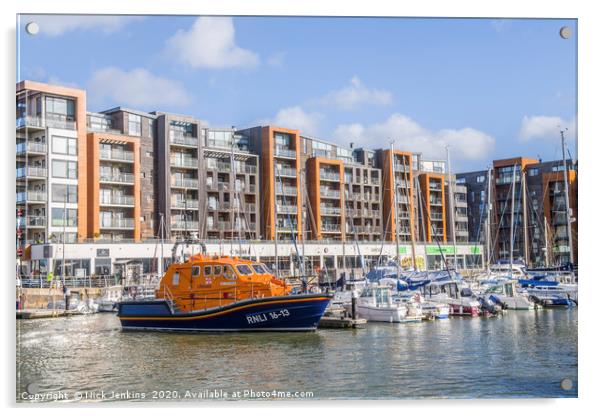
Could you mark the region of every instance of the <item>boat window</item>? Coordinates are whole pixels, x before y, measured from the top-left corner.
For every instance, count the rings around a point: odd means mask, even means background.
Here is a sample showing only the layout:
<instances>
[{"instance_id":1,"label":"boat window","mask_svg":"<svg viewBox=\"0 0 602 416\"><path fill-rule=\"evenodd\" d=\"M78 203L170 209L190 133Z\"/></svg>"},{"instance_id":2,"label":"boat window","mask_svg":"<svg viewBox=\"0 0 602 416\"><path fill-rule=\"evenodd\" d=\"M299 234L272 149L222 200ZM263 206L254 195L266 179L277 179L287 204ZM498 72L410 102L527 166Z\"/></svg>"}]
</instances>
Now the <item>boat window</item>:
<instances>
[{"instance_id":1,"label":"boat window","mask_svg":"<svg viewBox=\"0 0 602 416\"><path fill-rule=\"evenodd\" d=\"M259 274L263 274L268 273L267 271L262 264L253 264L252 266L256 273Z\"/></svg>"},{"instance_id":2,"label":"boat window","mask_svg":"<svg viewBox=\"0 0 602 416\"><path fill-rule=\"evenodd\" d=\"M199 277L200 275L200 266L193 266L192 269L192 277Z\"/></svg>"},{"instance_id":3,"label":"boat window","mask_svg":"<svg viewBox=\"0 0 602 416\"><path fill-rule=\"evenodd\" d=\"M231 266L226 265L225 267L224 265L224 273L223 271L224 278L228 279L229 280L234 280L236 279L236 275L234 272L234 271Z\"/></svg>"},{"instance_id":4,"label":"boat window","mask_svg":"<svg viewBox=\"0 0 602 416\"><path fill-rule=\"evenodd\" d=\"M204 269L204 276L207 277L212 275L212 267L210 266L205 266Z\"/></svg>"},{"instance_id":5,"label":"boat window","mask_svg":"<svg viewBox=\"0 0 602 416\"><path fill-rule=\"evenodd\" d=\"M237 268L238 272L243 275L249 275L253 274L253 272L251 268L247 265L238 265Z\"/></svg>"},{"instance_id":6,"label":"boat window","mask_svg":"<svg viewBox=\"0 0 602 416\"><path fill-rule=\"evenodd\" d=\"M172 276L172 285L174 286L178 286L179 284L179 271L175 272L174 272Z\"/></svg>"},{"instance_id":7,"label":"boat window","mask_svg":"<svg viewBox=\"0 0 602 416\"><path fill-rule=\"evenodd\" d=\"M218 276L222 274L222 266L214 266L214 275Z\"/></svg>"}]
</instances>

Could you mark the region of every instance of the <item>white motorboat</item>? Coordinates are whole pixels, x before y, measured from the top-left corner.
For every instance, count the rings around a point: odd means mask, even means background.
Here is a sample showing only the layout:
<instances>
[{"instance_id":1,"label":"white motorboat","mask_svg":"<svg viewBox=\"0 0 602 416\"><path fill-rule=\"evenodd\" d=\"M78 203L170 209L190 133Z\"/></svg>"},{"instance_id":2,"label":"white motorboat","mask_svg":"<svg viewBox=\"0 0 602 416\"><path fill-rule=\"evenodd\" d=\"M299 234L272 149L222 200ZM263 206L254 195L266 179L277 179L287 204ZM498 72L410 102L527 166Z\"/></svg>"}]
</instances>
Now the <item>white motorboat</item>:
<instances>
[{"instance_id":1,"label":"white motorboat","mask_svg":"<svg viewBox=\"0 0 602 416\"><path fill-rule=\"evenodd\" d=\"M404 322L408 314L408 307L402 302L398 303L394 301L391 293L391 289L387 286L377 285L371 285L365 287L357 300L356 310L359 317L374 322Z\"/></svg>"},{"instance_id":2,"label":"white motorboat","mask_svg":"<svg viewBox=\"0 0 602 416\"><path fill-rule=\"evenodd\" d=\"M516 284L517 283L510 281L500 283L491 285L483 291L483 296L506 309L519 310L532 310L535 308L535 304L529 298L528 294L517 290Z\"/></svg>"},{"instance_id":3,"label":"white motorboat","mask_svg":"<svg viewBox=\"0 0 602 416\"><path fill-rule=\"evenodd\" d=\"M117 312L117 303L121 301L123 292L123 287L119 285L115 286L110 286L103 289L101 297L97 300L99 312Z\"/></svg>"},{"instance_id":4,"label":"white motorboat","mask_svg":"<svg viewBox=\"0 0 602 416\"><path fill-rule=\"evenodd\" d=\"M460 281L448 279L429 283L421 288L421 293L427 301L431 301L448 305L449 309L449 315L456 316L468 316L475 317L480 315L481 311L480 303L473 294L471 289L467 287Z\"/></svg>"}]
</instances>

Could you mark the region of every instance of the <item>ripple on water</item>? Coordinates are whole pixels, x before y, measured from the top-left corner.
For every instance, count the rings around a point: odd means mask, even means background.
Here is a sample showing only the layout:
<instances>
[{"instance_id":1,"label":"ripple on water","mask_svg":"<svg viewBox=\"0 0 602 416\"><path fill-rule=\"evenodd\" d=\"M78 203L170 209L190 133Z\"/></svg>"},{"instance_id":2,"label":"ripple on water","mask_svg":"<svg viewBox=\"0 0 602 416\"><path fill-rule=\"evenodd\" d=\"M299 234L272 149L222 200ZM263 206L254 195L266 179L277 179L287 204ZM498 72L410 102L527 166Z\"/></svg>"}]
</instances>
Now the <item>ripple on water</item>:
<instances>
[{"instance_id":1,"label":"ripple on water","mask_svg":"<svg viewBox=\"0 0 602 416\"><path fill-rule=\"evenodd\" d=\"M155 390L199 390L219 388L230 390L310 390L320 398L407 398L534 397L577 397L577 309L527 312L509 312L502 318L480 319L454 319L414 324L371 324L364 330L320 330L314 333L285 333L193 334L122 332L116 317L109 313L58 319L20 321L18 326L19 360L17 364L20 388L35 380L43 391L120 390L150 391ZM573 379L574 389L568 392L560 389L560 381L567 377Z\"/></svg>"}]
</instances>

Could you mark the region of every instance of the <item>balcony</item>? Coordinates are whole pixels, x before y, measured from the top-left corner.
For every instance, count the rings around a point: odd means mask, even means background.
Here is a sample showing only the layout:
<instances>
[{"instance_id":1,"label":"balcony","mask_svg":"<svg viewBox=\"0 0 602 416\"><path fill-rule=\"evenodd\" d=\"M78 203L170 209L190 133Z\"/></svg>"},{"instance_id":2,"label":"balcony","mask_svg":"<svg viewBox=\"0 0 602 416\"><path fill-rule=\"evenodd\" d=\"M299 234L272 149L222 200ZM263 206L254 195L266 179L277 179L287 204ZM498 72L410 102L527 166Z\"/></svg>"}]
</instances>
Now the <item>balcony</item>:
<instances>
[{"instance_id":1,"label":"balcony","mask_svg":"<svg viewBox=\"0 0 602 416\"><path fill-rule=\"evenodd\" d=\"M44 118L31 116L27 116L16 119L16 128L19 129L27 128L38 129L43 129L47 127L54 128L64 129L69 130L76 130L77 125L75 121L70 121L58 118L48 117Z\"/></svg>"},{"instance_id":2,"label":"balcony","mask_svg":"<svg viewBox=\"0 0 602 416\"><path fill-rule=\"evenodd\" d=\"M135 200L134 196L124 195L101 195L100 201L100 205L124 206L133 207L135 204Z\"/></svg>"},{"instance_id":3,"label":"balcony","mask_svg":"<svg viewBox=\"0 0 602 416\"><path fill-rule=\"evenodd\" d=\"M17 144L16 149L17 154L29 153L46 154L47 152L47 148L46 143L40 142L27 141Z\"/></svg>"},{"instance_id":4,"label":"balcony","mask_svg":"<svg viewBox=\"0 0 602 416\"><path fill-rule=\"evenodd\" d=\"M46 178L48 173L47 168L43 167L37 167L29 166L27 167L22 167L17 169L16 173L16 177L19 178L31 177L34 178Z\"/></svg>"},{"instance_id":5,"label":"balcony","mask_svg":"<svg viewBox=\"0 0 602 416\"><path fill-rule=\"evenodd\" d=\"M320 206L320 213L323 215L340 215L341 213L341 208L337 207L329 206Z\"/></svg>"},{"instance_id":6,"label":"balcony","mask_svg":"<svg viewBox=\"0 0 602 416\"><path fill-rule=\"evenodd\" d=\"M200 222L191 220L189 221L177 220L173 220L171 223L171 229L174 230L182 230L195 231L199 229L199 223Z\"/></svg>"},{"instance_id":7,"label":"balcony","mask_svg":"<svg viewBox=\"0 0 602 416\"><path fill-rule=\"evenodd\" d=\"M295 168L280 168L276 170L276 175L282 176L285 177L290 177L294 178L297 177L297 172Z\"/></svg>"},{"instance_id":8,"label":"balcony","mask_svg":"<svg viewBox=\"0 0 602 416\"><path fill-rule=\"evenodd\" d=\"M109 229L134 229L134 218L104 218L101 215L100 220L100 228Z\"/></svg>"},{"instance_id":9,"label":"balcony","mask_svg":"<svg viewBox=\"0 0 602 416\"><path fill-rule=\"evenodd\" d=\"M257 166L253 165L246 165L238 164L236 165L235 165L237 174L238 173L255 174L257 174Z\"/></svg>"},{"instance_id":10,"label":"balcony","mask_svg":"<svg viewBox=\"0 0 602 416\"><path fill-rule=\"evenodd\" d=\"M196 158L171 158L170 161L171 166L176 167L183 168L187 168L198 169L198 159Z\"/></svg>"},{"instance_id":11,"label":"balcony","mask_svg":"<svg viewBox=\"0 0 602 416\"><path fill-rule=\"evenodd\" d=\"M28 191L24 192L18 192L16 195L16 202L19 203L29 202L30 203L43 202L47 202L47 196L46 192L34 191Z\"/></svg>"},{"instance_id":12,"label":"balcony","mask_svg":"<svg viewBox=\"0 0 602 416\"><path fill-rule=\"evenodd\" d=\"M125 150L115 149L100 149L100 159L103 160L125 162L134 162L134 152Z\"/></svg>"},{"instance_id":13,"label":"balcony","mask_svg":"<svg viewBox=\"0 0 602 416\"><path fill-rule=\"evenodd\" d=\"M298 208L296 205L282 205L278 204L277 207L277 213L280 214L297 214Z\"/></svg>"},{"instance_id":14,"label":"balcony","mask_svg":"<svg viewBox=\"0 0 602 416\"><path fill-rule=\"evenodd\" d=\"M430 219L433 220L439 221L443 220L443 215L440 213L431 213L430 215Z\"/></svg>"},{"instance_id":15,"label":"balcony","mask_svg":"<svg viewBox=\"0 0 602 416\"><path fill-rule=\"evenodd\" d=\"M409 167L405 165L399 163L395 163L395 166L394 171L397 172L409 172Z\"/></svg>"},{"instance_id":16,"label":"balcony","mask_svg":"<svg viewBox=\"0 0 602 416\"><path fill-rule=\"evenodd\" d=\"M341 226L342 225L338 224L323 223L321 226L321 231L329 233L332 232L336 233L341 232Z\"/></svg>"},{"instance_id":17,"label":"balcony","mask_svg":"<svg viewBox=\"0 0 602 416\"><path fill-rule=\"evenodd\" d=\"M215 170L219 172L229 172L231 171L231 167L230 163L218 162L213 161L209 161L206 166L208 168L206 169Z\"/></svg>"},{"instance_id":18,"label":"balcony","mask_svg":"<svg viewBox=\"0 0 602 416\"><path fill-rule=\"evenodd\" d=\"M199 201L195 199L186 199L188 200L181 199L171 200L171 208L174 209L187 209L198 210L199 205Z\"/></svg>"},{"instance_id":19,"label":"balcony","mask_svg":"<svg viewBox=\"0 0 602 416\"><path fill-rule=\"evenodd\" d=\"M188 147L194 147L194 148L198 147L198 138L191 135L187 135L180 132L172 131L170 133L170 143L174 145L178 145Z\"/></svg>"},{"instance_id":20,"label":"balcony","mask_svg":"<svg viewBox=\"0 0 602 416\"><path fill-rule=\"evenodd\" d=\"M323 171L320 171L320 178L321 180L332 181L340 182L340 175L339 173Z\"/></svg>"},{"instance_id":21,"label":"balcony","mask_svg":"<svg viewBox=\"0 0 602 416\"><path fill-rule=\"evenodd\" d=\"M430 198L429 201L431 205L436 205L441 206L442 204L442 199L440 198Z\"/></svg>"},{"instance_id":22,"label":"balcony","mask_svg":"<svg viewBox=\"0 0 602 416\"><path fill-rule=\"evenodd\" d=\"M291 149L280 147L278 147L278 146L274 148L274 156L278 157L282 157L296 159L297 155L296 151Z\"/></svg>"},{"instance_id":23,"label":"balcony","mask_svg":"<svg viewBox=\"0 0 602 416\"><path fill-rule=\"evenodd\" d=\"M297 189L296 187L284 186L276 186L276 194L278 195L282 195L297 196Z\"/></svg>"},{"instance_id":24,"label":"balcony","mask_svg":"<svg viewBox=\"0 0 602 416\"><path fill-rule=\"evenodd\" d=\"M321 188L320 191L320 196L321 198L325 198L340 199L340 195L341 195L340 191L336 190L327 189Z\"/></svg>"},{"instance_id":25,"label":"balcony","mask_svg":"<svg viewBox=\"0 0 602 416\"><path fill-rule=\"evenodd\" d=\"M44 216L27 216L26 225L27 227L34 228L45 228L46 226L46 217Z\"/></svg>"},{"instance_id":26,"label":"balcony","mask_svg":"<svg viewBox=\"0 0 602 416\"><path fill-rule=\"evenodd\" d=\"M171 185L172 187L181 188L185 188L198 189L199 182L198 179L194 178L172 178Z\"/></svg>"},{"instance_id":27,"label":"balcony","mask_svg":"<svg viewBox=\"0 0 602 416\"><path fill-rule=\"evenodd\" d=\"M130 173L101 173L99 179L101 183L113 183L128 184L133 185L135 181L134 174Z\"/></svg>"}]
</instances>

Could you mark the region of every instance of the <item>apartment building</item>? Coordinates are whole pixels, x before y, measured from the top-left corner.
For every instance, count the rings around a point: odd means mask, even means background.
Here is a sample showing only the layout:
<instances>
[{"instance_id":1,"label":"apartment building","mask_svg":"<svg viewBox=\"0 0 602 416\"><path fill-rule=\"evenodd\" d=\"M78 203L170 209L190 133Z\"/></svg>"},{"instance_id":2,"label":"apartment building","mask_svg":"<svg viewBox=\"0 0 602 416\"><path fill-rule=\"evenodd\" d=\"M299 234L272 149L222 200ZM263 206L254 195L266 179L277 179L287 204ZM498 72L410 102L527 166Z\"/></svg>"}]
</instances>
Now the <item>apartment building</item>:
<instances>
[{"instance_id":1,"label":"apartment building","mask_svg":"<svg viewBox=\"0 0 602 416\"><path fill-rule=\"evenodd\" d=\"M157 192L158 186L156 173L158 169L156 143L156 115L125 107L116 107L97 114L88 112L88 132L94 132L111 133L136 138L139 144L140 150L138 159L140 172L139 177L140 185L139 189L140 211L139 225L140 229L140 238L145 239L157 237L159 222Z\"/></svg>"},{"instance_id":2,"label":"apartment building","mask_svg":"<svg viewBox=\"0 0 602 416\"><path fill-rule=\"evenodd\" d=\"M17 253L22 255L26 246L33 243L50 241L55 242L74 242L86 236L87 226L87 195L78 192L78 185L86 187L86 93L82 90L23 80L16 85L16 200L18 221L17 226Z\"/></svg>"},{"instance_id":3,"label":"apartment building","mask_svg":"<svg viewBox=\"0 0 602 416\"><path fill-rule=\"evenodd\" d=\"M419 189L419 199L418 203L422 205L419 210L420 221L422 229L418 230L420 234L420 240L430 242L436 241L444 243L448 241L447 218L446 202L445 197L447 191L445 177L442 173L423 173L418 175Z\"/></svg>"},{"instance_id":4,"label":"apartment building","mask_svg":"<svg viewBox=\"0 0 602 416\"><path fill-rule=\"evenodd\" d=\"M80 185L79 192L87 194L88 202L88 228L86 237L96 239L112 241L139 241L141 233L140 226L141 211L140 172L140 142L138 137L97 132L90 132L87 136L87 168L88 184L87 189Z\"/></svg>"},{"instance_id":5,"label":"apartment building","mask_svg":"<svg viewBox=\"0 0 602 416\"><path fill-rule=\"evenodd\" d=\"M242 240L257 239L260 233L259 207L259 157L250 151L249 138L237 133L232 129L213 129L207 128L203 130L204 145L201 152L202 158L201 163L203 167L199 175L201 187L204 191L200 193L201 233L202 238L213 240L232 239L238 239Z\"/></svg>"},{"instance_id":6,"label":"apartment building","mask_svg":"<svg viewBox=\"0 0 602 416\"><path fill-rule=\"evenodd\" d=\"M290 240L293 236L298 239L302 238L302 206L304 197L301 184L301 172L303 165L303 161L301 153L301 138L298 130L284 128L273 126L259 126L237 131L237 133L248 138L251 150L259 156L261 162L260 191L261 199L260 238L270 240Z\"/></svg>"},{"instance_id":7,"label":"apartment building","mask_svg":"<svg viewBox=\"0 0 602 416\"><path fill-rule=\"evenodd\" d=\"M383 203L383 218L384 236L387 241L415 242L415 231L414 220L415 216L413 175L415 160L412 153L389 149L385 150L377 150L376 160L382 171Z\"/></svg>"},{"instance_id":8,"label":"apartment building","mask_svg":"<svg viewBox=\"0 0 602 416\"><path fill-rule=\"evenodd\" d=\"M491 261L510 258L510 224L513 220L513 259L523 258L529 264L557 264L570 260L566 214L566 204L564 200L564 164L562 160L543 162L529 158L519 157L494 161L491 173L491 229ZM467 205L469 241L485 243L487 226L488 188L488 170L457 174L458 180L467 190ZM574 260L577 260L577 171L572 162L568 162L569 198L572 219L571 226L573 237ZM513 177L515 193L512 199L511 194ZM514 203L514 215L511 215L511 208Z\"/></svg>"},{"instance_id":9,"label":"apartment building","mask_svg":"<svg viewBox=\"0 0 602 416\"><path fill-rule=\"evenodd\" d=\"M307 160L307 188L313 220L310 221L311 239L318 240L326 239L331 240L345 240L346 234L346 217L344 187L344 169L342 161L320 157L313 157Z\"/></svg>"}]
</instances>

